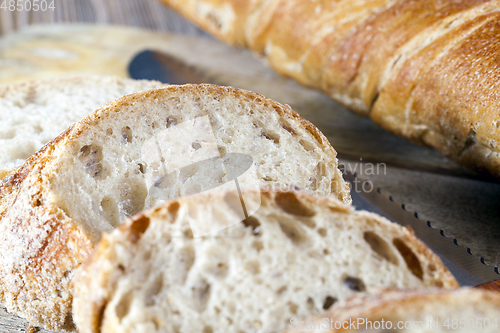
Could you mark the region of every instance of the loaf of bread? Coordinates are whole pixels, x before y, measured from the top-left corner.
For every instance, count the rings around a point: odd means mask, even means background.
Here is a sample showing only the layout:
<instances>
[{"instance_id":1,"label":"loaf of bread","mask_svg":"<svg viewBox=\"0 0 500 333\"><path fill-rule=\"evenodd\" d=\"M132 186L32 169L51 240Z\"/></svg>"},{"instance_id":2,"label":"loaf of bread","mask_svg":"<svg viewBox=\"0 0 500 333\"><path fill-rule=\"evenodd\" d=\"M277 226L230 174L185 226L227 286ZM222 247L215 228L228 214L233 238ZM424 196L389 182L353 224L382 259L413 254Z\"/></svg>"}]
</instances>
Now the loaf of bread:
<instances>
[{"instance_id":1,"label":"loaf of bread","mask_svg":"<svg viewBox=\"0 0 500 333\"><path fill-rule=\"evenodd\" d=\"M251 195L244 193L246 207L260 202L260 209L246 219L241 220L241 204L237 192L228 190L202 193L177 201L170 201L149 211L136 215L113 232L104 236L95 252L79 271L75 280L74 318L80 333L143 332L176 332L180 333L201 332L277 332L288 327L291 318L303 318L320 312L354 293L369 290L375 287L415 288L434 287L456 287L457 283L438 258L408 230L375 214L355 210L335 199L293 191L265 191ZM201 237L193 237L192 227L198 224L220 223L220 221L234 221L239 222L223 230Z\"/></svg>"},{"instance_id":2,"label":"loaf of bread","mask_svg":"<svg viewBox=\"0 0 500 333\"><path fill-rule=\"evenodd\" d=\"M74 329L71 317L73 276L78 266L91 252L103 233L112 230L126 218L166 200L173 199L232 183L242 188L251 186L275 188L298 186L305 191L321 195L331 195L347 203L351 202L349 188L337 166L336 153L322 133L288 107L256 94L241 90L210 85L184 85L150 90L125 96L92 113L46 145L0 183L0 297L9 310L50 329ZM222 159L231 161L237 167L220 169Z\"/></svg>"},{"instance_id":3,"label":"loaf of bread","mask_svg":"<svg viewBox=\"0 0 500 333\"><path fill-rule=\"evenodd\" d=\"M359 332L434 332L493 333L498 332L498 321L500 317L500 293L496 292L467 288L452 290L437 289L419 290L381 290L377 293L363 293L357 294L342 302L337 303L324 313L307 318L295 318L284 333L336 333Z\"/></svg>"},{"instance_id":4,"label":"loaf of bread","mask_svg":"<svg viewBox=\"0 0 500 333\"><path fill-rule=\"evenodd\" d=\"M102 106L122 96L132 93L154 88L163 84L157 81L135 80L112 77L86 76L77 76L26 82L0 87L0 179L18 167L29 157L37 151L45 144L53 139L73 124Z\"/></svg>"},{"instance_id":5,"label":"loaf of bread","mask_svg":"<svg viewBox=\"0 0 500 333\"><path fill-rule=\"evenodd\" d=\"M427 145L470 168L500 180L500 118L498 112L500 97L498 86L500 75L500 2L496 0L354 0L161 0L221 39L236 45L246 46L265 56L272 67L282 74L293 77L305 85L321 89L332 98L358 113L372 118L376 123L392 132L415 142Z\"/></svg>"}]
</instances>

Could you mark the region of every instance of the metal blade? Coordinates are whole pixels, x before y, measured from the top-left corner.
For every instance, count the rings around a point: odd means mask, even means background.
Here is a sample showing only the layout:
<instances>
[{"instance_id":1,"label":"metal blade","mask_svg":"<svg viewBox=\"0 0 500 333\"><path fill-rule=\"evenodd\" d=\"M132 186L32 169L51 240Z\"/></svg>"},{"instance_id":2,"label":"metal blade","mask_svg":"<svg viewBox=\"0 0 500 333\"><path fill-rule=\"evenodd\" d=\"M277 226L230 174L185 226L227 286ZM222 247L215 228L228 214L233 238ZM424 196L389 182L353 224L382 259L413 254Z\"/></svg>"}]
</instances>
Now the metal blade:
<instances>
[{"instance_id":1,"label":"metal blade","mask_svg":"<svg viewBox=\"0 0 500 333\"><path fill-rule=\"evenodd\" d=\"M395 202L388 196L381 193L380 188L375 191L367 192L362 191L358 192L352 191L351 195L356 206L359 208L378 213L385 216L391 220L404 226L408 226L412 228L416 236L421 240L436 253L462 286L473 286L490 281L500 279L498 266L495 267L485 264L483 258L477 257L471 254L469 249L458 244L456 239L452 239L445 236L442 230L434 229L430 221L426 221L418 219L418 213L406 210L404 204ZM361 182L364 181L346 170L345 175L346 180L352 183L356 181Z\"/></svg>"},{"instance_id":2,"label":"metal blade","mask_svg":"<svg viewBox=\"0 0 500 333\"><path fill-rule=\"evenodd\" d=\"M175 84L198 83L206 83L202 76L197 74L196 70L179 61L178 59L165 53L152 50L146 50L137 54L130 63L128 68L130 76L135 79L142 79L155 80L166 83Z\"/></svg>"}]
</instances>

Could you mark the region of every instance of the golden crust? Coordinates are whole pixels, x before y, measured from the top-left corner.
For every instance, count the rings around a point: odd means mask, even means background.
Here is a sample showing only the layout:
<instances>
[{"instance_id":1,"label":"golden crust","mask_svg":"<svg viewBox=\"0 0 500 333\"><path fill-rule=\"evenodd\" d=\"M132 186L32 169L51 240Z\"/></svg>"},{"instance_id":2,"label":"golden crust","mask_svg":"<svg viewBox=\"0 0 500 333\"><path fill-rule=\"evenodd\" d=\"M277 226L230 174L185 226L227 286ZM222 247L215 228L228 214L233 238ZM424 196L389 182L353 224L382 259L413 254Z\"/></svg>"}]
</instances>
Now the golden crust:
<instances>
[{"instance_id":1,"label":"golden crust","mask_svg":"<svg viewBox=\"0 0 500 333\"><path fill-rule=\"evenodd\" d=\"M239 31L246 30L246 40L238 43L266 56L273 67L282 74L290 76L306 85L322 89L333 99L354 111L372 118L383 127L412 141L431 146L447 156L481 173L500 179L500 153L497 144L500 134L499 116L496 110L500 102L497 86L499 75L498 67L499 41L498 15L500 4L498 0L445 1L349 0L332 1L278 0L259 1L266 5L253 7L248 5L241 16L236 12L233 28ZM179 3L176 7L196 23L204 26L204 19ZM235 6L254 1L225 0L224 3ZM200 6L214 0L191 0Z\"/></svg>"}]
</instances>

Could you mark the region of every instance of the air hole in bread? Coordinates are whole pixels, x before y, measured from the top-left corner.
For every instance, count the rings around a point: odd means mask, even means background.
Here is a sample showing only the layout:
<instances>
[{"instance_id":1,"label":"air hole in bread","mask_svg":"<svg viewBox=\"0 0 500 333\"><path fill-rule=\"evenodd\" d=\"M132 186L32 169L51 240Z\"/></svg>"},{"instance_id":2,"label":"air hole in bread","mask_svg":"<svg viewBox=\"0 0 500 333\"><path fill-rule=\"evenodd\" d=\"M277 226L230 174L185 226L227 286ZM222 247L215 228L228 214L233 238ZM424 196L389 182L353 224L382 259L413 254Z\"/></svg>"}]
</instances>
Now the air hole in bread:
<instances>
[{"instance_id":1,"label":"air hole in bread","mask_svg":"<svg viewBox=\"0 0 500 333\"><path fill-rule=\"evenodd\" d=\"M131 223L130 227L130 231L129 238L132 243L136 244L141 237L146 231L149 228L150 220L147 216L141 215Z\"/></svg>"},{"instance_id":2,"label":"air hole in bread","mask_svg":"<svg viewBox=\"0 0 500 333\"><path fill-rule=\"evenodd\" d=\"M280 295L284 293L287 289L287 286L283 286L279 288L276 292L279 296Z\"/></svg>"},{"instance_id":3,"label":"air hole in bread","mask_svg":"<svg viewBox=\"0 0 500 333\"><path fill-rule=\"evenodd\" d=\"M195 285L191 287L192 293L193 298L195 302L195 306L197 311L202 312L206 309L211 293L211 287L209 283L205 280L201 278Z\"/></svg>"},{"instance_id":4,"label":"air hole in bread","mask_svg":"<svg viewBox=\"0 0 500 333\"><path fill-rule=\"evenodd\" d=\"M325 237L327 234L327 230L324 228L320 228L317 230L319 234L323 237Z\"/></svg>"},{"instance_id":5,"label":"air hole in bread","mask_svg":"<svg viewBox=\"0 0 500 333\"><path fill-rule=\"evenodd\" d=\"M307 241L308 239L305 233L299 226L295 221L291 221L281 218L279 220L279 224L280 228L285 235L291 240L293 244L298 245L299 245Z\"/></svg>"},{"instance_id":6,"label":"air hole in bread","mask_svg":"<svg viewBox=\"0 0 500 333\"><path fill-rule=\"evenodd\" d=\"M211 326L205 326L202 333L213 333L213 330Z\"/></svg>"},{"instance_id":7,"label":"air hole in bread","mask_svg":"<svg viewBox=\"0 0 500 333\"><path fill-rule=\"evenodd\" d=\"M303 148L307 151L312 151L316 149L317 147L312 143L308 141L301 139L299 142Z\"/></svg>"},{"instance_id":8,"label":"air hole in bread","mask_svg":"<svg viewBox=\"0 0 500 333\"><path fill-rule=\"evenodd\" d=\"M280 136L279 135L275 133L271 133L270 131L266 132L263 131L260 135L271 141L273 141L273 142L276 146L279 145L280 140Z\"/></svg>"},{"instance_id":9,"label":"air hole in bread","mask_svg":"<svg viewBox=\"0 0 500 333\"><path fill-rule=\"evenodd\" d=\"M144 179L134 178L129 178L124 181L121 188L118 206L120 212L126 216L131 216L143 210L145 205L145 201L148 194L148 191Z\"/></svg>"},{"instance_id":10,"label":"air hole in bread","mask_svg":"<svg viewBox=\"0 0 500 333\"><path fill-rule=\"evenodd\" d=\"M293 191L288 192L281 192L276 195L276 202L281 209L290 214L299 216L310 217L317 215L315 211L307 207L298 199Z\"/></svg>"},{"instance_id":11,"label":"air hole in bread","mask_svg":"<svg viewBox=\"0 0 500 333\"><path fill-rule=\"evenodd\" d=\"M193 149L197 150L201 148L202 148L202 146L200 142L195 141L195 143L194 141L191 145Z\"/></svg>"},{"instance_id":12,"label":"air hole in bread","mask_svg":"<svg viewBox=\"0 0 500 333\"><path fill-rule=\"evenodd\" d=\"M113 135L113 129L112 128L108 128L106 131L106 134L109 136Z\"/></svg>"},{"instance_id":13,"label":"air hole in bread","mask_svg":"<svg viewBox=\"0 0 500 333\"><path fill-rule=\"evenodd\" d=\"M295 136L296 134L295 132L289 124L283 120L281 120L280 123L283 129L284 129L292 135Z\"/></svg>"},{"instance_id":14,"label":"air hole in bread","mask_svg":"<svg viewBox=\"0 0 500 333\"><path fill-rule=\"evenodd\" d=\"M158 122L154 121L153 121L151 125L152 129L154 129L158 128Z\"/></svg>"},{"instance_id":15,"label":"air hole in bread","mask_svg":"<svg viewBox=\"0 0 500 333\"><path fill-rule=\"evenodd\" d=\"M326 256L327 255L330 253L328 249L324 249L323 252Z\"/></svg>"},{"instance_id":16,"label":"air hole in bread","mask_svg":"<svg viewBox=\"0 0 500 333\"><path fill-rule=\"evenodd\" d=\"M190 244L181 248L178 253L177 264L175 271L179 274L178 278L183 284L196 259L196 253L194 249Z\"/></svg>"},{"instance_id":17,"label":"air hole in bread","mask_svg":"<svg viewBox=\"0 0 500 333\"><path fill-rule=\"evenodd\" d=\"M307 218L299 218L298 221L310 228L313 229L316 227L316 223L311 219Z\"/></svg>"},{"instance_id":18,"label":"air hole in bread","mask_svg":"<svg viewBox=\"0 0 500 333\"><path fill-rule=\"evenodd\" d=\"M159 273L153 281L154 282L150 283L144 297L145 305L147 306L151 306L155 304L155 296L159 294L162 289L163 285L163 274Z\"/></svg>"},{"instance_id":19,"label":"air hole in bread","mask_svg":"<svg viewBox=\"0 0 500 333\"><path fill-rule=\"evenodd\" d=\"M184 237L188 239L193 239L193 233L191 229L189 228L187 229L185 229L183 233Z\"/></svg>"},{"instance_id":20,"label":"air hole in bread","mask_svg":"<svg viewBox=\"0 0 500 333\"><path fill-rule=\"evenodd\" d=\"M310 297L308 297L306 303L308 310L311 311L315 309L315 305L314 300Z\"/></svg>"},{"instance_id":21,"label":"air hole in bread","mask_svg":"<svg viewBox=\"0 0 500 333\"><path fill-rule=\"evenodd\" d=\"M250 273L255 275L260 273L261 267L260 269L260 264L258 261L254 260L247 262L246 268L250 271Z\"/></svg>"},{"instance_id":22,"label":"air hole in bread","mask_svg":"<svg viewBox=\"0 0 500 333\"><path fill-rule=\"evenodd\" d=\"M172 126L174 126L178 124L178 122L176 118L171 116L168 116L166 119L166 128L168 128Z\"/></svg>"},{"instance_id":23,"label":"air hole in bread","mask_svg":"<svg viewBox=\"0 0 500 333\"><path fill-rule=\"evenodd\" d=\"M117 204L115 200L110 196L105 196L101 201L100 203L101 213L104 217L113 227L117 227L120 223L120 221Z\"/></svg>"},{"instance_id":24,"label":"air hole in bread","mask_svg":"<svg viewBox=\"0 0 500 333\"><path fill-rule=\"evenodd\" d=\"M130 310L131 303L133 299L132 291L128 291L128 292L121 296L121 297L118 303L115 308L115 312L120 322L129 312Z\"/></svg>"},{"instance_id":25,"label":"air hole in bread","mask_svg":"<svg viewBox=\"0 0 500 333\"><path fill-rule=\"evenodd\" d=\"M206 15L205 16L206 20L208 21L211 26L218 30L221 30L222 26L222 24L219 18L214 13L210 12Z\"/></svg>"},{"instance_id":26,"label":"air hole in bread","mask_svg":"<svg viewBox=\"0 0 500 333\"><path fill-rule=\"evenodd\" d=\"M297 315L298 305L293 302L289 301L288 304L289 309L291 313L295 315L296 313Z\"/></svg>"},{"instance_id":27,"label":"air hole in bread","mask_svg":"<svg viewBox=\"0 0 500 333\"><path fill-rule=\"evenodd\" d=\"M102 149L101 145L94 144L86 145L82 147L79 151L78 156L79 160L83 163L85 172L89 174L92 177L98 179L102 179L106 177L104 168L101 162L103 158Z\"/></svg>"},{"instance_id":28,"label":"air hole in bread","mask_svg":"<svg viewBox=\"0 0 500 333\"><path fill-rule=\"evenodd\" d=\"M331 296L327 296L324 301L323 304L323 308L324 310L328 310L331 306L337 302L337 299Z\"/></svg>"},{"instance_id":29,"label":"air hole in bread","mask_svg":"<svg viewBox=\"0 0 500 333\"><path fill-rule=\"evenodd\" d=\"M263 249L263 243L259 241L255 240L257 241L252 242L252 248L256 249L257 251L258 252Z\"/></svg>"},{"instance_id":30,"label":"air hole in bread","mask_svg":"<svg viewBox=\"0 0 500 333\"><path fill-rule=\"evenodd\" d=\"M261 224L260 223L257 218L253 217L254 216L250 216L245 219L241 222L247 227L253 228L252 229L252 231L254 235L259 235L260 227Z\"/></svg>"},{"instance_id":31,"label":"air hole in bread","mask_svg":"<svg viewBox=\"0 0 500 333\"><path fill-rule=\"evenodd\" d=\"M227 154L227 150L224 146L220 146L218 145L217 147L221 158L222 158Z\"/></svg>"},{"instance_id":32,"label":"air hole in bread","mask_svg":"<svg viewBox=\"0 0 500 333\"><path fill-rule=\"evenodd\" d=\"M357 292L361 292L366 290L366 288L364 282L360 279L355 277L347 276L344 280L344 285L345 283L346 287L353 291Z\"/></svg>"},{"instance_id":33,"label":"air hole in bread","mask_svg":"<svg viewBox=\"0 0 500 333\"><path fill-rule=\"evenodd\" d=\"M398 238L393 239L393 243L396 247L402 256L407 265L408 269L417 277L421 280L423 279L423 272L421 264L419 260L412 250L407 246L405 242Z\"/></svg>"},{"instance_id":34,"label":"air hole in bread","mask_svg":"<svg viewBox=\"0 0 500 333\"><path fill-rule=\"evenodd\" d=\"M375 233L370 231L366 231L363 236L365 241L369 244L372 250L384 259L393 264L398 266L398 259L392 249L390 245L379 236Z\"/></svg>"},{"instance_id":35,"label":"air hole in bread","mask_svg":"<svg viewBox=\"0 0 500 333\"><path fill-rule=\"evenodd\" d=\"M309 182L308 187L314 191L316 191L319 187L321 183L322 178L325 173L325 166L323 162L320 162L314 167L312 176L309 178Z\"/></svg>"},{"instance_id":36,"label":"air hole in bread","mask_svg":"<svg viewBox=\"0 0 500 333\"><path fill-rule=\"evenodd\" d=\"M132 141L132 131L130 127L128 126L124 126L121 131L122 139L124 143L131 143Z\"/></svg>"},{"instance_id":37,"label":"air hole in bread","mask_svg":"<svg viewBox=\"0 0 500 333\"><path fill-rule=\"evenodd\" d=\"M143 163L138 163L139 172L143 174L145 174L146 170L146 165Z\"/></svg>"}]
</instances>

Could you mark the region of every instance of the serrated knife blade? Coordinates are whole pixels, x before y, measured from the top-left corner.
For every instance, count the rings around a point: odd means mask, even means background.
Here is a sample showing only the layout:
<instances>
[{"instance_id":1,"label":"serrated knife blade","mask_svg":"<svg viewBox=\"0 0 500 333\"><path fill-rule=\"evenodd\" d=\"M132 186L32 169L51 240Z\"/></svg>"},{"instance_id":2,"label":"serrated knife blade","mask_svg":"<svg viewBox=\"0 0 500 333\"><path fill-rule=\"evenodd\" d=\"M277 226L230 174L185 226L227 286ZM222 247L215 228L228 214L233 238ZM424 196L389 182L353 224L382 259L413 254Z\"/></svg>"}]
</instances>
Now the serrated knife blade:
<instances>
[{"instance_id":1,"label":"serrated knife blade","mask_svg":"<svg viewBox=\"0 0 500 333\"><path fill-rule=\"evenodd\" d=\"M373 211L385 216L391 220L405 226L409 226L414 231L416 236L435 252L456 278L461 286L474 286L495 280L500 279L499 270L498 266L492 266L485 264L483 258L471 254L470 249L460 245L456 239L449 238L445 236L443 231L432 227L432 222L419 219L418 213L407 210L404 204L396 202L389 196L381 193L381 189L377 188L369 192L360 191L358 192L352 191L353 201L358 197L363 199L362 208L369 211ZM346 170L344 174L346 180L352 184L356 181L363 182L364 180L356 175Z\"/></svg>"}]
</instances>

